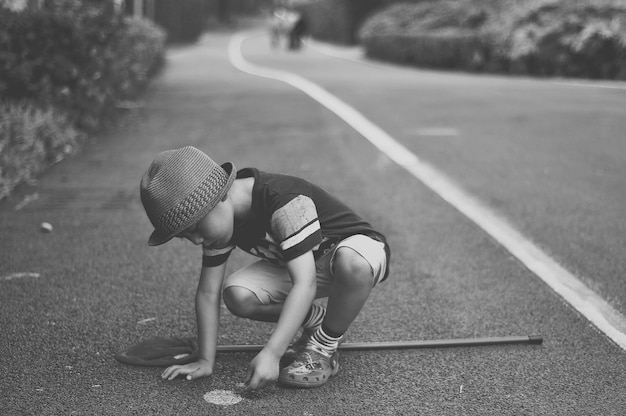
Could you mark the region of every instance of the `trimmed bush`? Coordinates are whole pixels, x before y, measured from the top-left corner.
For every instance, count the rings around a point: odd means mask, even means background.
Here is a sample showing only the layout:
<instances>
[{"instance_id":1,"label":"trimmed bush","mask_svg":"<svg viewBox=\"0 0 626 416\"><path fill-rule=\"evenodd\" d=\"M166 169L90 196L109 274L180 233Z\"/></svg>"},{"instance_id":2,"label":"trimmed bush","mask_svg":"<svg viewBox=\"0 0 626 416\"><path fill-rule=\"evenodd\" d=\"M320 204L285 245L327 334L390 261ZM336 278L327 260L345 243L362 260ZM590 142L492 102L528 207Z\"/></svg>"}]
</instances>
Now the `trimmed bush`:
<instances>
[{"instance_id":1,"label":"trimmed bush","mask_svg":"<svg viewBox=\"0 0 626 416\"><path fill-rule=\"evenodd\" d=\"M315 38L322 40L344 44L350 44L354 42L353 35L352 20L349 7L347 0L320 0L313 2L305 3L298 6L299 11L305 16L309 33Z\"/></svg>"},{"instance_id":2,"label":"trimmed bush","mask_svg":"<svg viewBox=\"0 0 626 416\"><path fill-rule=\"evenodd\" d=\"M382 35L414 35L431 34L438 31L467 30L480 30L487 20L488 16L488 11L477 2L473 2L449 0L429 0L416 4L396 4L375 15L363 24L359 33L360 39Z\"/></svg>"},{"instance_id":3,"label":"trimmed bush","mask_svg":"<svg viewBox=\"0 0 626 416\"><path fill-rule=\"evenodd\" d=\"M512 72L537 75L582 77L612 79L626 79L626 7L621 7L561 3L544 5L529 11L514 21L505 40L505 52Z\"/></svg>"},{"instance_id":4,"label":"trimmed bush","mask_svg":"<svg viewBox=\"0 0 626 416\"><path fill-rule=\"evenodd\" d=\"M296 3L296 7L305 14L312 37L342 44L354 44L358 42L358 31L363 22L373 14L394 3L418 3L431 0L318 0Z\"/></svg>"},{"instance_id":5,"label":"trimmed bush","mask_svg":"<svg viewBox=\"0 0 626 416\"><path fill-rule=\"evenodd\" d=\"M481 31L488 19L488 13L484 8L477 5L470 6L467 2L447 0L434 1L430 0L419 4L400 4L392 6L368 20L360 30L361 41L370 57L398 62L438 68L450 68L477 69L483 67L489 59L491 37Z\"/></svg>"},{"instance_id":6,"label":"trimmed bush","mask_svg":"<svg viewBox=\"0 0 626 416\"><path fill-rule=\"evenodd\" d=\"M124 19L105 7L91 5L77 6L74 2L62 3L67 7L51 10L15 12L0 8L0 93L4 100L33 100L44 106L53 106L66 112L80 129L95 130L101 128L110 118L117 101L128 98L139 91L158 63L162 62L164 33L147 22Z\"/></svg>"},{"instance_id":7,"label":"trimmed bush","mask_svg":"<svg viewBox=\"0 0 626 416\"><path fill-rule=\"evenodd\" d=\"M206 11L206 0L155 0L154 20L157 24L166 31L170 42L192 42L197 40L201 34L204 28Z\"/></svg>"},{"instance_id":8,"label":"trimmed bush","mask_svg":"<svg viewBox=\"0 0 626 416\"><path fill-rule=\"evenodd\" d=\"M363 40L368 56L378 59L386 60L406 64L412 64L420 66L437 68L477 70L482 68L487 64L489 57L489 48L483 37L471 32L440 32L436 34L406 35L386 35L367 38Z\"/></svg>"},{"instance_id":9,"label":"trimmed bush","mask_svg":"<svg viewBox=\"0 0 626 416\"><path fill-rule=\"evenodd\" d=\"M163 31L146 19L129 17L124 19L123 29L115 38L115 42L112 47L117 57L113 63L112 75L116 78L112 81L116 86L116 100L131 100L137 97L146 86L151 78L157 73L164 63L164 54L166 37Z\"/></svg>"},{"instance_id":10,"label":"trimmed bush","mask_svg":"<svg viewBox=\"0 0 626 416\"><path fill-rule=\"evenodd\" d=\"M360 30L361 40L369 56L380 59L431 67L507 72L536 75L581 77L611 79L626 79L626 0L472 0L464 1L442 0L430 0L416 5L405 4L392 6L368 20Z\"/></svg>"},{"instance_id":11,"label":"trimmed bush","mask_svg":"<svg viewBox=\"0 0 626 416\"><path fill-rule=\"evenodd\" d=\"M42 11L34 11L12 12L0 9L1 32L0 41L0 50L7 51L0 56L0 93L6 100L32 100L47 106L59 107L75 117L75 121L82 127L96 128L101 115L110 103L112 96L111 85L107 82L111 77L110 71L112 56L107 47L112 41L114 34L118 29L120 22L103 14L93 15L86 14L79 20L69 13L64 15Z\"/></svg>"},{"instance_id":12,"label":"trimmed bush","mask_svg":"<svg viewBox=\"0 0 626 416\"><path fill-rule=\"evenodd\" d=\"M28 102L0 104L0 200L8 195L16 185L24 181L32 180L43 169L60 160L67 155L75 152L84 139L84 135L74 128L66 114L52 109L42 109Z\"/></svg>"},{"instance_id":13,"label":"trimmed bush","mask_svg":"<svg viewBox=\"0 0 626 416\"><path fill-rule=\"evenodd\" d=\"M46 9L38 11L27 10L17 13L0 7L0 96L3 102L0 106L0 199L7 195L18 183L32 178L52 163L75 150L85 134L91 134L115 121L119 113L115 107L125 101L135 99L164 62L165 33L146 20L123 17L113 12L112 2L67 0L46 2Z\"/></svg>"}]
</instances>

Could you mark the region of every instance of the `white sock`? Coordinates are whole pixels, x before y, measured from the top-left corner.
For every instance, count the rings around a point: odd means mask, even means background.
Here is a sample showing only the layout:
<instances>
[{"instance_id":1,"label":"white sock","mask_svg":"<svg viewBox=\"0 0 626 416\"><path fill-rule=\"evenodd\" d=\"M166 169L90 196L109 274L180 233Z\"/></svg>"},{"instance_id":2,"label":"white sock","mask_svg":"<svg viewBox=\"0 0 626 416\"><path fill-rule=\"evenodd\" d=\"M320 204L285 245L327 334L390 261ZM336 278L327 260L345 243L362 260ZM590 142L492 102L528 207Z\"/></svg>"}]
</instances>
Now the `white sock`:
<instances>
[{"instance_id":1,"label":"white sock","mask_svg":"<svg viewBox=\"0 0 626 416\"><path fill-rule=\"evenodd\" d=\"M311 329L316 328L320 326L323 320L325 315L326 309L325 307L319 304L313 303L302 325L303 329Z\"/></svg>"},{"instance_id":2,"label":"white sock","mask_svg":"<svg viewBox=\"0 0 626 416\"><path fill-rule=\"evenodd\" d=\"M340 335L339 337L334 337L330 336L324 331L323 326L320 326L315 332L309 341L309 345L311 345L321 352L329 356L331 356L337 350L340 339L344 335Z\"/></svg>"}]
</instances>

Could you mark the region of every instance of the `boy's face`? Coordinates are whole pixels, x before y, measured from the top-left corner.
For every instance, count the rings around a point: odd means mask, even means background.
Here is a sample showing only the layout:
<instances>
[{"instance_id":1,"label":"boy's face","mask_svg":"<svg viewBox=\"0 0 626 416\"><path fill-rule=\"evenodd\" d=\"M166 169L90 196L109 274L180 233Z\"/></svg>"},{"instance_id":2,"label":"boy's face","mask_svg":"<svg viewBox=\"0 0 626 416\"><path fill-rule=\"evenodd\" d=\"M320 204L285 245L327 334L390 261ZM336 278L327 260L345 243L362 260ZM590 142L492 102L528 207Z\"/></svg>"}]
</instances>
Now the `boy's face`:
<instances>
[{"instance_id":1,"label":"boy's face","mask_svg":"<svg viewBox=\"0 0 626 416\"><path fill-rule=\"evenodd\" d=\"M226 199L217 204L214 209L201 219L176 236L186 239L197 245L201 244L208 248L222 248L227 246L232 237L234 221L232 206L229 199Z\"/></svg>"}]
</instances>

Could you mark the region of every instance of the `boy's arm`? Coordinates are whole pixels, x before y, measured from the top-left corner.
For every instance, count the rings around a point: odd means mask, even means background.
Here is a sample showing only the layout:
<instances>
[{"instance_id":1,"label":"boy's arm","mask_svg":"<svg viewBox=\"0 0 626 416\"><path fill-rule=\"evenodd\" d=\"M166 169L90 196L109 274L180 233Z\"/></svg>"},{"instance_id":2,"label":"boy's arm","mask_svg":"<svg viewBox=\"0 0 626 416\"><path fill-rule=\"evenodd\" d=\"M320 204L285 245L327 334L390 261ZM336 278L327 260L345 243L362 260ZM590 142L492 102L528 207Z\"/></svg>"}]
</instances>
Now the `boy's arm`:
<instances>
[{"instance_id":1,"label":"boy's arm","mask_svg":"<svg viewBox=\"0 0 626 416\"><path fill-rule=\"evenodd\" d=\"M215 359L220 312L221 292L226 263L215 267L203 267L200 276L195 298L195 306L197 325L199 352L198 358L195 362L184 365L176 365L169 367L163 372L162 377L171 380L180 375L187 375L188 381L201 377L212 375Z\"/></svg>"},{"instance_id":2,"label":"boy's arm","mask_svg":"<svg viewBox=\"0 0 626 416\"><path fill-rule=\"evenodd\" d=\"M199 348L199 354L198 358L206 360L210 363L210 367L213 368L216 352L217 339L219 324L221 296L221 292L224 276L226 263L219 266L203 268L196 293L195 303Z\"/></svg>"},{"instance_id":3,"label":"boy's arm","mask_svg":"<svg viewBox=\"0 0 626 416\"><path fill-rule=\"evenodd\" d=\"M277 324L270 338L264 348L251 362L246 383L247 389L254 390L265 387L270 382L278 378L278 364L294 336L304 320L315 297L316 291L316 270L312 250L286 263L287 268L293 282L293 286L285 301Z\"/></svg>"},{"instance_id":4,"label":"boy's arm","mask_svg":"<svg viewBox=\"0 0 626 416\"><path fill-rule=\"evenodd\" d=\"M266 345L265 348L271 351L280 358L285 352L291 341L303 322L308 312L315 297L316 291L316 269L312 250L286 263L287 268L293 282L293 286L286 299L276 327Z\"/></svg>"}]
</instances>

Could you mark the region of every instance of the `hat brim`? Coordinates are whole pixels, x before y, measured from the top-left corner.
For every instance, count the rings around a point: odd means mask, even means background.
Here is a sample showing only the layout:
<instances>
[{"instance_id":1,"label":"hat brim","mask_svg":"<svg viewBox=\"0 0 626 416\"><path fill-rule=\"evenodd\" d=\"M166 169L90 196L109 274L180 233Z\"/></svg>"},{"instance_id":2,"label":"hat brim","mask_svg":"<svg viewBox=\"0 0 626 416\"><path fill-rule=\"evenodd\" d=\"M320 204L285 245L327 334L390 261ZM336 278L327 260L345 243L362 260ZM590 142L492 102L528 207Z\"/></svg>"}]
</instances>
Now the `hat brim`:
<instances>
[{"instance_id":1,"label":"hat brim","mask_svg":"<svg viewBox=\"0 0 626 416\"><path fill-rule=\"evenodd\" d=\"M233 163L228 162L221 165L221 166L229 176L225 185L220 192L215 198L216 203L212 205L208 205L202 209L198 211L198 213L191 218L177 230L168 234L160 233L159 230L155 230L150 236L148 240L148 246L156 246L161 245L169 241L194 223L198 221L210 212L218 202L222 200L229 190L236 177L236 170Z\"/></svg>"}]
</instances>

